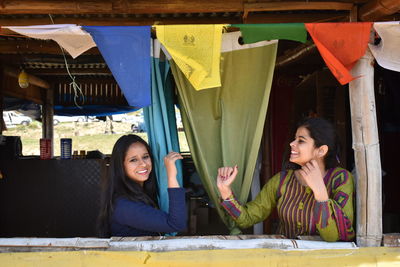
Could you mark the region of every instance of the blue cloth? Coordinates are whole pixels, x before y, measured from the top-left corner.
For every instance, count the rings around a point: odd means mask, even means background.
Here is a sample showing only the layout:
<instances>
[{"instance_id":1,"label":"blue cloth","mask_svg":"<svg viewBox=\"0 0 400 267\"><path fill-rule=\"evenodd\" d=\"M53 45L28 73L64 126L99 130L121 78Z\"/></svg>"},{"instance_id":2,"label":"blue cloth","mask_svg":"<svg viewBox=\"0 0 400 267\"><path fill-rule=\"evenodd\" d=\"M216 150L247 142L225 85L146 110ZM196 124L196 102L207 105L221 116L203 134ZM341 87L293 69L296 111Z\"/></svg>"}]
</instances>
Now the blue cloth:
<instances>
[{"instance_id":1,"label":"blue cloth","mask_svg":"<svg viewBox=\"0 0 400 267\"><path fill-rule=\"evenodd\" d=\"M165 166L162 159L171 151L180 152L178 135L176 123L174 101L174 89L172 77L168 61L163 61L159 59L160 47L155 39L154 44L154 53L155 57L152 58L152 64L151 73L152 81L151 85L152 89L152 105L148 107L144 108L144 115L149 144L152 150L154 161L154 169L157 179L159 191L159 207L166 212L168 209L167 176ZM177 178L178 182L182 185L182 162L178 159L176 166L178 171Z\"/></svg>"},{"instance_id":2,"label":"blue cloth","mask_svg":"<svg viewBox=\"0 0 400 267\"><path fill-rule=\"evenodd\" d=\"M182 231L186 229L187 219L185 204L185 190L182 188L169 188L168 191L170 207L168 213L152 207L141 202L132 201L122 197L117 199L114 204L114 211L111 217L110 223L112 236L152 236L164 233L178 231Z\"/></svg>"},{"instance_id":3,"label":"blue cloth","mask_svg":"<svg viewBox=\"0 0 400 267\"><path fill-rule=\"evenodd\" d=\"M139 108L147 106L151 104L150 91L150 66L151 58L150 54L151 26L84 26L83 28L90 33L118 84L123 92L128 103L131 106Z\"/></svg>"}]
</instances>

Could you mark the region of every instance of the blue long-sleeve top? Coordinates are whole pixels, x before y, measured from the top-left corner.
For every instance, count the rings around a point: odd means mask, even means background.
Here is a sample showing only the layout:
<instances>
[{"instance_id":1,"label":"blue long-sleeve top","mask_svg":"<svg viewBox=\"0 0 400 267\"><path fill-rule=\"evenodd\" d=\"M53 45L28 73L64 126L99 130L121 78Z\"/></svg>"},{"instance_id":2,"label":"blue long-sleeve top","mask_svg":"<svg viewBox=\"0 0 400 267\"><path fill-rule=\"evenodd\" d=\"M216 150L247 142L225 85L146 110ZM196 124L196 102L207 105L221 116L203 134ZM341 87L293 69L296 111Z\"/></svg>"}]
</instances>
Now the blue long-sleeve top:
<instances>
[{"instance_id":1,"label":"blue long-sleeve top","mask_svg":"<svg viewBox=\"0 0 400 267\"><path fill-rule=\"evenodd\" d=\"M184 188L168 188L169 204L169 212L167 213L161 210L155 208L142 202L133 201L123 197L117 198L114 204L114 211L111 217L110 224L112 236L153 236L162 233L176 232L183 231L186 227L187 220L185 200L185 192Z\"/></svg>"}]
</instances>

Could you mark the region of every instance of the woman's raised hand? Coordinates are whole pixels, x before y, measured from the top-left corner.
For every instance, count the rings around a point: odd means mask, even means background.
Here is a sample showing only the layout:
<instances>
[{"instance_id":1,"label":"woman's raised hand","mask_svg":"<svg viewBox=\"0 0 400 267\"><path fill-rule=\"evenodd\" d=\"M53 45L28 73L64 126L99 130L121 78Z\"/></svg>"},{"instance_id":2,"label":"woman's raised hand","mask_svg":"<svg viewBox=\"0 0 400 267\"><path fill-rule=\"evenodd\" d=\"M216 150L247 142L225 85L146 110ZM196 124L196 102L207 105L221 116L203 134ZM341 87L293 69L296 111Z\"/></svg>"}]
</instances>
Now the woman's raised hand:
<instances>
[{"instance_id":1,"label":"woman's raised hand","mask_svg":"<svg viewBox=\"0 0 400 267\"><path fill-rule=\"evenodd\" d=\"M238 168L236 164L234 167L222 167L218 169L217 182L217 186L222 198L225 199L231 196L232 193L231 186L236 177L238 172Z\"/></svg>"},{"instance_id":2,"label":"woman's raised hand","mask_svg":"<svg viewBox=\"0 0 400 267\"><path fill-rule=\"evenodd\" d=\"M184 159L183 158L180 153L176 152L171 152L164 157L164 162L166 169L168 180L168 187L179 187L179 185L176 178L177 174L177 169L175 164L176 160L180 159Z\"/></svg>"},{"instance_id":3,"label":"woman's raised hand","mask_svg":"<svg viewBox=\"0 0 400 267\"><path fill-rule=\"evenodd\" d=\"M314 196L317 201L325 201L329 199L325 184L323 179L323 175L316 160L311 160L311 161L304 165L301 169L297 171L298 173L306 184L308 186L313 190Z\"/></svg>"}]
</instances>

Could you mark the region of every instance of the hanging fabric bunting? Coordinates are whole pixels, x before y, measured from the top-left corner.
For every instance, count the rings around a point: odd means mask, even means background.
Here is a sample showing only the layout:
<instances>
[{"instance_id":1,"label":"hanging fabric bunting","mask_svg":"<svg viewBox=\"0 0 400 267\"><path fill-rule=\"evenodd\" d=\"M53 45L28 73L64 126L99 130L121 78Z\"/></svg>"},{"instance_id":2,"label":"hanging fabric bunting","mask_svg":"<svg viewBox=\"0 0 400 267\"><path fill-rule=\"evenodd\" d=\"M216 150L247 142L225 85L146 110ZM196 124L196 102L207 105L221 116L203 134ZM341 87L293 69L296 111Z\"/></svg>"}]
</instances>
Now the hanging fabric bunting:
<instances>
[{"instance_id":1,"label":"hanging fabric bunting","mask_svg":"<svg viewBox=\"0 0 400 267\"><path fill-rule=\"evenodd\" d=\"M156 25L157 38L165 47L175 62L196 90L217 87L221 85L219 68L220 66L220 55L222 28L226 25L169 25L163 26Z\"/></svg>"},{"instance_id":2,"label":"hanging fabric bunting","mask_svg":"<svg viewBox=\"0 0 400 267\"><path fill-rule=\"evenodd\" d=\"M129 105L138 108L147 106L151 104L150 81L150 60L150 52L151 26L84 26L84 29L91 34L119 86L123 92L126 99Z\"/></svg>"},{"instance_id":3,"label":"hanging fabric bunting","mask_svg":"<svg viewBox=\"0 0 400 267\"><path fill-rule=\"evenodd\" d=\"M168 187L166 170L163 159L169 152L173 151L180 152L175 114L174 101L174 86L169 64L165 59L160 59L160 43L156 38L153 42L151 72L151 84L152 104L144 109L144 115L148 137L150 147L151 147L154 160L153 166L157 179L159 194L159 206L163 211L168 212L169 202L167 189ZM179 159L176 164L178 172L177 177L179 183L182 187L182 163Z\"/></svg>"},{"instance_id":4,"label":"hanging fabric bunting","mask_svg":"<svg viewBox=\"0 0 400 267\"><path fill-rule=\"evenodd\" d=\"M275 63L277 48L277 41L261 42L250 45L241 45L237 42L241 32L223 34L223 41L221 55L221 72L222 86L209 90L196 91L177 65L172 60L171 67L179 93L179 97L185 131L192 156L204 187L222 219L234 234L236 230L219 204L219 199L216 186L216 179L217 169L222 166L233 166L237 164L239 173L232 187L234 192L243 204L247 201L260 145L265 119Z\"/></svg>"},{"instance_id":5,"label":"hanging fabric bunting","mask_svg":"<svg viewBox=\"0 0 400 267\"><path fill-rule=\"evenodd\" d=\"M54 24L52 25L22 26L12 26L2 27L9 29L22 35L28 36L32 38L47 40L54 40L63 48L74 58L78 56L89 49L96 46L96 45L91 36L86 32L81 29L81 27L74 24Z\"/></svg>"},{"instance_id":6,"label":"hanging fabric bunting","mask_svg":"<svg viewBox=\"0 0 400 267\"><path fill-rule=\"evenodd\" d=\"M380 66L384 68L400 72L400 22L380 22L372 24L375 30L381 39L380 43L377 45L368 44L372 53L375 58Z\"/></svg>"},{"instance_id":7,"label":"hanging fabric bunting","mask_svg":"<svg viewBox=\"0 0 400 267\"><path fill-rule=\"evenodd\" d=\"M332 73L342 85L346 84L356 78L351 75L350 71L355 64L365 53L369 40L372 23L370 22L363 22L361 23L309 23L305 24L307 30L311 36L325 62Z\"/></svg>"},{"instance_id":8,"label":"hanging fabric bunting","mask_svg":"<svg viewBox=\"0 0 400 267\"><path fill-rule=\"evenodd\" d=\"M232 24L231 27L238 27L242 33L243 42L246 44L253 43L266 40L272 40L281 39L297 41L304 43L307 41L307 32L305 28L304 23L279 23L277 24Z\"/></svg>"}]
</instances>

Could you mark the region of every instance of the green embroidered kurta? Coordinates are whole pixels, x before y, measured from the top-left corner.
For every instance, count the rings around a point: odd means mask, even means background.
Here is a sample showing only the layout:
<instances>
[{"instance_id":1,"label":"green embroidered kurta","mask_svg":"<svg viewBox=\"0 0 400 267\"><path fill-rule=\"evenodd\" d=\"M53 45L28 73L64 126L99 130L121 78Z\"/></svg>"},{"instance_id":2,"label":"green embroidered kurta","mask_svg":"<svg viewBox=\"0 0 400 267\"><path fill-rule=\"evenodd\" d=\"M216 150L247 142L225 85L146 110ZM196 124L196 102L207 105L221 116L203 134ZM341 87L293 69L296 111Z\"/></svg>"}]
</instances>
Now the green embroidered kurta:
<instances>
[{"instance_id":1,"label":"green embroidered kurta","mask_svg":"<svg viewBox=\"0 0 400 267\"><path fill-rule=\"evenodd\" d=\"M269 216L272 210L276 207L280 221L278 232L289 238L295 238L301 235L312 235L319 234L325 241L336 241L338 240L349 241L353 239L355 235L353 228L353 221L354 213L353 204L354 186L352 174L343 168L331 168L325 176L324 180L329 196L329 200L325 202L317 202L314 198L312 190L308 187L302 186L297 180L292 170L276 174L262 189L256 199L243 206L233 196L221 203L224 208L233 218L239 227L246 228L264 220Z\"/></svg>"}]
</instances>

